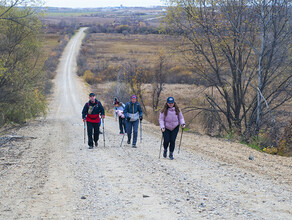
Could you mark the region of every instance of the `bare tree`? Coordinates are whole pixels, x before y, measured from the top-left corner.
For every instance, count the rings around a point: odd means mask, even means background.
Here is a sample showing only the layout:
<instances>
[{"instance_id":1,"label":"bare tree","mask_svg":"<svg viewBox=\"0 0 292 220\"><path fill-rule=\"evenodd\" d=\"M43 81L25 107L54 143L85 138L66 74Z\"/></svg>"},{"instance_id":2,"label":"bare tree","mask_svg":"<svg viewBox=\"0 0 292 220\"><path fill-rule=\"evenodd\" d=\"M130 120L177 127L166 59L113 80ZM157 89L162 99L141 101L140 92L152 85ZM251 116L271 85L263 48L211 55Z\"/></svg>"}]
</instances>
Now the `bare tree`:
<instances>
[{"instance_id":1,"label":"bare tree","mask_svg":"<svg viewBox=\"0 0 292 220\"><path fill-rule=\"evenodd\" d=\"M133 61L123 65L124 71L124 76L125 82L129 85L131 92L135 94L138 98L143 110L143 112L147 117L148 113L146 108L146 104L144 98L144 93L143 84L147 82L148 74L147 70L142 67L141 66L137 61Z\"/></svg>"},{"instance_id":2,"label":"bare tree","mask_svg":"<svg viewBox=\"0 0 292 220\"><path fill-rule=\"evenodd\" d=\"M157 112L159 104L160 104L160 96L164 88L164 86L166 79L166 58L161 51L160 53L159 51L158 57L158 61L157 65L154 70L154 76L151 78L153 79L152 84L152 107L154 115L156 115L155 112Z\"/></svg>"},{"instance_id":3,"label":"bare tree","mask_svg":"<svg viewBox=\"0 0 292 220\"><path fill-rule=\"evenodd\" d=\"M289 51L291 47L291 30L289 24L289 0L254 1L242 0L222 0L218 1L206 0L174 0L169 1L170 5L166 21L170 32L184 37L178 48L185 56L196 72L216 90L213 95L208 93L204 94L209 105L192 106L188 109L209 111L215 113L218 122L228 131L235 130L240 135L244 134L248 137L258 134L259 130L268 124L271 118L271 113L291 98L291 74L288 69L292 66L289 57Z\"/></svg>"}]
</instances>

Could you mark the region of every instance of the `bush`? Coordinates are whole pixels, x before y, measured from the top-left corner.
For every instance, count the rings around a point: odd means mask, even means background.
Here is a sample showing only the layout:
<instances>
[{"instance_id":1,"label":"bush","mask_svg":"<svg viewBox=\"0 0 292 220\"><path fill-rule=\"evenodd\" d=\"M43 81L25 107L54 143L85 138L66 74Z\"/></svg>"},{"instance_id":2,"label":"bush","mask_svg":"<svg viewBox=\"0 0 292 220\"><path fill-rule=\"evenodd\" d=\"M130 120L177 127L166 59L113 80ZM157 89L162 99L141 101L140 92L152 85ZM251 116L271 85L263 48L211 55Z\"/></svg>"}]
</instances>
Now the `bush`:
<instances>
[{"instance_id":1,"label":"bush","mask_svg":"<svg viewBox=\"0 0 292 220\"><path fill-rule=\"evenodd\" d=\"M96 79L94 75L90 70L86 70L84 73L83 78L87 83L92 84L96 83Z\"/></svg>"}]
</instances>

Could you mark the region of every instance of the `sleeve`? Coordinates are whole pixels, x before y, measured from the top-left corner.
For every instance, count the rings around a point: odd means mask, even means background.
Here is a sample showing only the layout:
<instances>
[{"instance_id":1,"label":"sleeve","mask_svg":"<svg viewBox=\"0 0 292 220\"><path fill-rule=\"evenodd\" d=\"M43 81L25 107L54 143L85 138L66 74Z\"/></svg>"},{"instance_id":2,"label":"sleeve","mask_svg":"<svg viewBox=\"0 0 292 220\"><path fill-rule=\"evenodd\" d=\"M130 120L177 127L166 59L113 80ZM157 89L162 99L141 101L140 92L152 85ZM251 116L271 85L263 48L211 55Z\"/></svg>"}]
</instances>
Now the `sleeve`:
<instances>
[{"instance_id":1,"label":"sleeve","mask_svg":"<svg viewBox=\"0 0 292 220\"><path fill-rule=\"evenodd\" d=\"M117 118L117 108L116 107L114 108L115 112L115 118Z\"/></svg>"},{"instance_id":2,"label":"sleeve","mask_svg":"<svg viewBox=\"0 0 292 220\"><path fill-rule=\"evenodd\" d=\"M165 117L164 113L161 113L160 111L159 120L160 127L161 129L165 128Z\"/></svg>"},{"instance_id":3,"label":"sleeve","mask_svg":"<svg viewBox=\"0 0 292 220\"><path fill-rule=\"evenodd\" d=\"M125 107L123 112L126 119L128 115L128 110L129 106L128 108L129 104L128 102Z\"/></svg>"},{"instance_id":4,"label":"sleeve","mask_svg":"<svg viewBox=\"0 0 292 220\"><path fill-rule=\"evenodd\" d=\"M99 102L100 112L100 113L102 116L105 115L105 112L103 107L101 103L102 102Z\"/></svg>"},{"instance_id":5,"label":"sleeve","mask_svg":"<svg viewBox=\"0 0 292 220\"><path fill-rule=\"evenodd\" d=\"M139 102L138 109L140 118L141 117L143 117L143 112L140 104Z\"/></svg>"},{"instance_id":6,"label":"sleeve","mask_svg":"<svg viewBox=\"0 0 292 220\"><path fill-rule=\"evenodd\" d=\"M123 103L122 102L122 107L125 108L125 104Z\"/></svg>"},{"instance_id":7,"label":"sleeve","mask_svg":"<svg viewBox=\"0 0 292 220\"><path fill-rule=\"evenodd\" d=\"M185 124L185 121L181 110L179 113L179 120L181 125Z\"/></svg>"},{"instance_id":8,"label":"sleeve","mask_svg":"<svg viewBox=\"0 0 292 220\"><path fill-rule=\"evenodd\" d=\"M86 116L88 112L88 108L87 103L86 103L82 111L82 118L83 120Z\"/></svg>"}]
</instances>

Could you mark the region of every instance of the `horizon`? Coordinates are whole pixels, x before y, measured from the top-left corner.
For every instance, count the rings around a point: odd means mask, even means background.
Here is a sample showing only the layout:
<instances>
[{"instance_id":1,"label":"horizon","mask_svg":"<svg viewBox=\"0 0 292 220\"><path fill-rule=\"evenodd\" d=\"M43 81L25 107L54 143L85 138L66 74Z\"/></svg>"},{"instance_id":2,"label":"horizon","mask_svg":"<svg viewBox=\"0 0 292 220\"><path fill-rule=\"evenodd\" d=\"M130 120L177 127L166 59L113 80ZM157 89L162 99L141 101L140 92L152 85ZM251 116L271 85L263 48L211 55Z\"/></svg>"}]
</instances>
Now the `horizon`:
<instances>
[{"instance_id":1,"label":"horizon","mask_svg":"<svg viewBox=\"0 0 292 220\"><path fill-rule=\"evenodd\" d=\"M162 2L165 2L165 0L149 0L145 1L139 0L113 0L109 2L110 1L102 0L93 0L89 1L79 0L73 0L69 1L67 0L63 1L53 0L48 0L44 3L43 7L47 7L66 8L70 8L74 9L81 8L96 8L117 7L121 7L119 6L128 7L151 7L160 6L164 6L166 5Z\"/></svg>"}]
</instances>

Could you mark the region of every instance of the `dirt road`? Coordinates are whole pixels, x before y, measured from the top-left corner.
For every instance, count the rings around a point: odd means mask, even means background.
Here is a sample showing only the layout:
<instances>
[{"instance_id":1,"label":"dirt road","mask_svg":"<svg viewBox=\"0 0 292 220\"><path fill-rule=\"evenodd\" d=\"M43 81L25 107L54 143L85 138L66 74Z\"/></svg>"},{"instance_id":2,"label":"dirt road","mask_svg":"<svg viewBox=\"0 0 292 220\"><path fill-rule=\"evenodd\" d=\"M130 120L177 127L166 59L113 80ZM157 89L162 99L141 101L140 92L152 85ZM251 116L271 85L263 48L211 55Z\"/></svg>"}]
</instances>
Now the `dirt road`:
<instances>
[{"instance_id":1,"label":"dirt road","mask_svg":"<svg viewBox=\"0 0 292 220\"><path fill-rule=\"evenodd\" d=\"M98 148L91 150L83 142L83 124L81 118L81 111L89 92L82 81L76 77L76 58L84 33L82 28L70 41L63 54L55 82L54 94L50 100L49 113L46 119L40 119L14 131L18 135L37 137L23 142L14 142L5 148L5 152L19 152L14 162L0 170L0 219L168 219L292 219L292 158L283 158L260 153L250 149L245 146L203 136L185 134L180 155L175 152L175 160L158 159L159 148L161 135L157 127L145 122L143 142L135 150L125 143L122 148L118 147L122 138L119 134L118 125L110 116L105 121L106 145L104 149L101 135ZM1 163L8 162L2 150ZM255 160L248 160L249 155L253 155Z\"/></svg>"}]
</instances>

